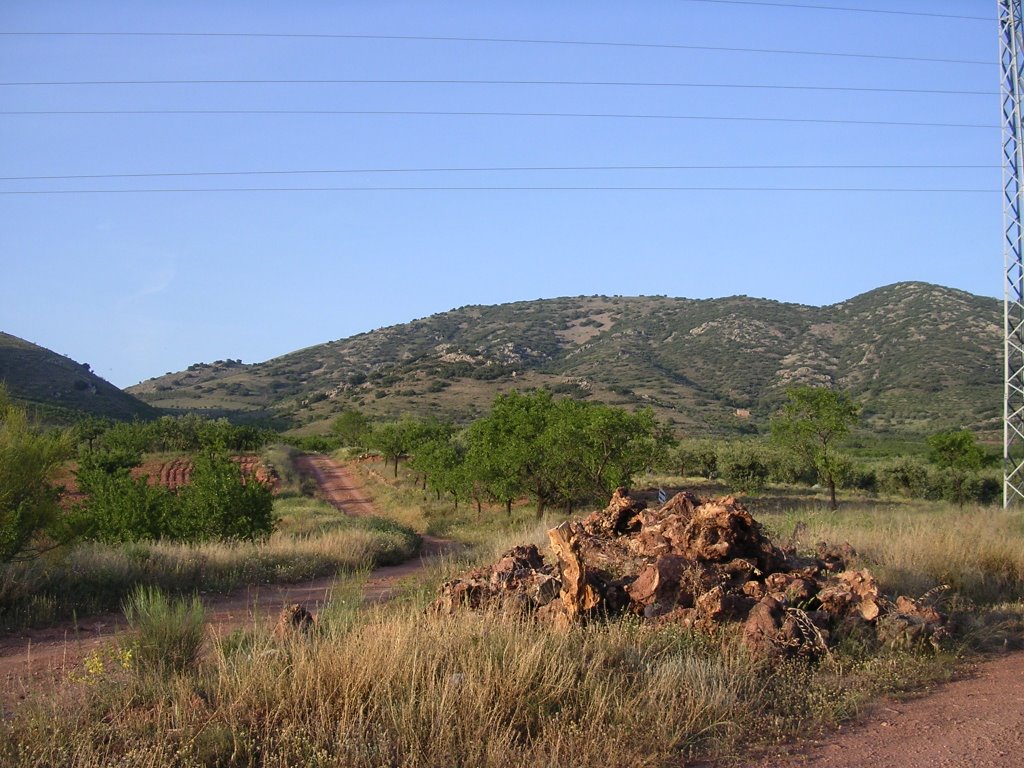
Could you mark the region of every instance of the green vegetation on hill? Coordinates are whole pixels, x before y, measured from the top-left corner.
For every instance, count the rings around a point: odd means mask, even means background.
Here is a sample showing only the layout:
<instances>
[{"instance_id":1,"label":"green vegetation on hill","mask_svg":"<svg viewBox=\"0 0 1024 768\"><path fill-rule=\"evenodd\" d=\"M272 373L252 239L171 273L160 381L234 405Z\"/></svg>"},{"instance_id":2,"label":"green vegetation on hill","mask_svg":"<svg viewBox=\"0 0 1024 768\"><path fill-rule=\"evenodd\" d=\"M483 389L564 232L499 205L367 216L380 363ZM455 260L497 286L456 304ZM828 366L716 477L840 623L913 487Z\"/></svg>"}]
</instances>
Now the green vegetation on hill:
<instances>
[{"instance_id":1,"label":"green vegetation on hill","mask_svg":"<svg viewBox=\"0 0 1024 768\"><path fill-rule=\"evenodd\" d=\"M770 416L783 404L785 390L795 385L833 385L847 392L862 409L866 427L875 433L901 436L966 427L982 434L998 429L1001 398L1001 310L998 300L923 283L898 283L827 307L812 307L741 296L710 300L657 297L577 297L460 308L419 320L303 349L263 363L246 365L231 360L190 366L189 370L152 379L130 388L132 394L163 408L255 415L270 413L289 420L297 433L322 431L343 410L355 408L377 418L396 418L404 414L452 419L464 423L482 415L496 394L538 386L585 400L635 408L649 405L657 416L692 434L719 435L766 431Z\"/></svg>"},{"instance_id":2,"label":"green vegetation on hill","mask_svg":"<svg viewBox=\"0 0 1024 768\"><path fill-rule=\"evenodd\" d=\"M28 408L34 418L53 423L69 423L89 415L116 419L151 418L158 414L155 408L128 394L91 372L89 365L76 362L52 351L6 333L0 332L0 382L5 382L10 395Z\"/></svg>"}]
</instances>

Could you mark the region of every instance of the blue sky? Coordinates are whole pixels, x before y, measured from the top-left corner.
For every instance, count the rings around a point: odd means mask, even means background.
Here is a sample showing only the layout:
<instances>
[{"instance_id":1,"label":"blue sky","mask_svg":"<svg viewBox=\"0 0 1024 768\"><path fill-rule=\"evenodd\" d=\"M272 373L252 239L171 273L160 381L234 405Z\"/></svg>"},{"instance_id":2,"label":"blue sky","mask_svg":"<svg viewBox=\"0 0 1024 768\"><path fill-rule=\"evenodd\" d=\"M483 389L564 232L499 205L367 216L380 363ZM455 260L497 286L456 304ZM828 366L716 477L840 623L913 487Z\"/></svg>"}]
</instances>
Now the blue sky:
<instances>
[{"instance_id":1,"label":"blue sky","mask_svg":"<svg viewBox=\"0 0 1024 768\"><path fill-rule=\"evenodd\" d=\"M497 80L691 84L682 86L393 83L2 85L0 111L297 110L573 113L745 118L733 120L553 116L96 114L0 115L0 192L268 187L586 187L579 189L291 191L0 195L0 329L76 358L120 386L213 359L264 360L296 349L457 307L570 295L659 294L700 298L740 294L825 305L895 281L924 280L992 296L1002 296L999 109L996 23L915 14L995 17L995 3L978 0L805 0L802 5L852 6L908 13L866 13L708 0L464 2L65 2L6 0L0 7L0 32L203 32L527 39L824 52L983 62L979 64L656 47L314 37L0 36L0 82L167 80ZM417 172L12 180L8 177L251 171L717 165L965 165L977 168L694 169ZM771 121L764 118L965 124L981 128ZM762 188L955 189L975 192L766 191ZM732 187L715 191L594 189L594 187ZM977 95L905 92L923 90L990 92Z\"/></svg>"}]
</instances>

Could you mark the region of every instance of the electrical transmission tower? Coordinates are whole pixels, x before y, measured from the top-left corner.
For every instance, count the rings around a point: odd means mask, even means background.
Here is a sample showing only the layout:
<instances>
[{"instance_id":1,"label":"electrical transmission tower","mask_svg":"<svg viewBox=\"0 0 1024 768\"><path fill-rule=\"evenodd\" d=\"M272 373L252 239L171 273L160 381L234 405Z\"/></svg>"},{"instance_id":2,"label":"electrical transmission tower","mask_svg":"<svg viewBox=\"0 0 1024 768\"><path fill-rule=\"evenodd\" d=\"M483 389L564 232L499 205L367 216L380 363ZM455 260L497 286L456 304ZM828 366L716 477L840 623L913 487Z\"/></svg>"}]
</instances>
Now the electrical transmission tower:
<instances>
[{"instance_id":1,"label":"electrical transmission tower","mask_svg":"<svg viewBox=\"0 0 1024 768\"><path fill-rule=\"evenodd\" d=\"M999 9L1002 122L1005 294L1004 303L1005 340L1004 345L1005 372L1004 405L1004 507L1016 501L1024 501L1024 263L1022 259L1022 210L1024 206L1024 138L1022 134L1022 98L1024 94L1024 43L1021 0L998 0Z\"/></svg>"}]
</instances>

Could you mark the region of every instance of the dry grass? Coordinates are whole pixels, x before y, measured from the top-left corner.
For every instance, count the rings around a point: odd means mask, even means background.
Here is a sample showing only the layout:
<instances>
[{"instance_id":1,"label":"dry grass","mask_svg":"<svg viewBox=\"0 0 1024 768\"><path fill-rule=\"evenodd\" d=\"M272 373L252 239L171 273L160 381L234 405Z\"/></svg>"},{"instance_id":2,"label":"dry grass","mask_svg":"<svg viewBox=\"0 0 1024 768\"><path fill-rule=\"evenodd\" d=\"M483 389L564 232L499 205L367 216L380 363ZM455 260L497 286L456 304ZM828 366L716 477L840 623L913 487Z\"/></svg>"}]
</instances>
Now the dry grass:
<instances>
[{"instance_id":1,"label":"dry grass","mask_svg":"<svg viewBox=\"0 0 1024 768\"><path fill-rule=\"evenodd\" d=\"M982 605L1024 598L1024 514L1016 509L1008 511L997 507L958 507L946 504L909 503L901 506L878 508L864 504L846 504L837 512L793 513L761 519L785 538L802 524L801 544L809 548L819 541L834 543L849 542L862 556L863 563L872 569L888 592L919 595L939 585L948 585L952 592Z\"/></svg>"},{"instance_id":2,"label":"dry grass","mask_svg":"<svg viewBox=\"0 0 1024 768\"><path fill-rule=\"evenodd\" d=\"M393 465L385 467L382 460L351 462L350 467L357 473L364 488L381 514L419 532L450 538L480 551L491 551L496 540L507 540L509 536L517 536L524 530L542 526L551 527L553 521L566 518L556 510L550 510L542 520L537 519L533 505L525 499L519 500L513 507L511 515L506 514L504 505L484 504L479 514L474 502L463 500L456 506L450 496L438 499L432 491L424 491L417 483L418 478L404 462L400 463L398 479L393 478Z\"/></svg>"},{"instance_id":3,"label":"dry grass","mask_svg":"<svg viewBox=\"0 0 1024 768\"><path fill-rule=\"evenodd\" d=\"M733 754L743 746L851 714L869 694L892 685L892 675L873 674L898 662L897 657L856 661L823 669L752 664L730 635L717 638L686 633L674 627L651 629L627 622L579 628L563 634L503 614L427 617L417 608L373 610L320 635L276 643L265 633L220 646L198 672L164 680L129 671L86 683L72 683L69 698L51 697L26 704L0 739L0 762L10 765L125 766L473 766L670 766L698 753ZM937 668L910 660L919 677L931 676Z\"/></svg>"}]
</instances>

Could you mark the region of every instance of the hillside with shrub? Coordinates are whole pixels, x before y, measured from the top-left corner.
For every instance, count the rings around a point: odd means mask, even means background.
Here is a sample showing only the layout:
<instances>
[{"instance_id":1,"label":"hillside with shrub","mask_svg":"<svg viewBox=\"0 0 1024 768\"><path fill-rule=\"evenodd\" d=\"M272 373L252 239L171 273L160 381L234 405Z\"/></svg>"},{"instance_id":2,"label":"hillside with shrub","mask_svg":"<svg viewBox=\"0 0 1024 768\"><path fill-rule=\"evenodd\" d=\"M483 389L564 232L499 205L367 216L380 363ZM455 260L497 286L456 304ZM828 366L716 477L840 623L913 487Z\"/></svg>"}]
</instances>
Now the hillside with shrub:
<instances>
[{"instance_id":1,"label":"hillside with shrub","mask_svg":"<svg viewBox=\"0 0 1024 768\"><path fill-rule=\"evenodd\" d=\"M770 415L781 405L786 389L795 385L831 385L846 391L863 408L864 426L877 433L924 435L939 429L967 427L982 434L997 432L1001 409L1001 307L998 300L925 283L897 283L830 306L814 307L742 296L707 300L661 297L576 297L459 308L418 320L314 346L254 365L232 360L195 364L185 371L154 378L128 389L155 407L217 414L279 417L299 431L316 432L345 409L355 408L380 419L407 414L466 422L483 414L497 393L541 387L582 400L628 407L650 406L658 417L691 434L723 435L766 431Z\"/></svg>"}]
</instances>

